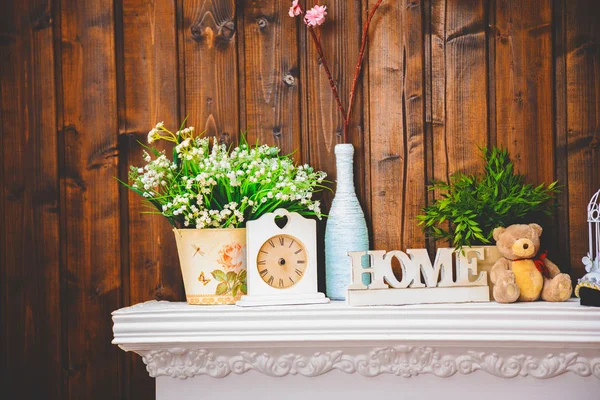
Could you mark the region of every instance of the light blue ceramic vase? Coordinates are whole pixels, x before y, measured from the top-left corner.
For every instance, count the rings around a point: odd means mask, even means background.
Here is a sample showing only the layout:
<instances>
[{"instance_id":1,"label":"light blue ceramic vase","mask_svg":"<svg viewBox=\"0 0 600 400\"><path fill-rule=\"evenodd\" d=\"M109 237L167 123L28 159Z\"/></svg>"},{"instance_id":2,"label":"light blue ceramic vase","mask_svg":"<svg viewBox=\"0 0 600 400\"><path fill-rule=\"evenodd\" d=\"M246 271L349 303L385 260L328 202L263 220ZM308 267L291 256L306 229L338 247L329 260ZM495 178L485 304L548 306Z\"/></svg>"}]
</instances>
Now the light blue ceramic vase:
<instances>
[{"instance_id":1,"label":"light blue ceramic vase","mask_svg":"<svg viewBox=\"0 0 600 400\"><path fill-rule=\"evenodd\" d=\"M326 295L333 300L345 300L348 286L351 280L351 261L347 253L351 251L365 251L369 249L368 231L363 211L356 196L353 175L353 159L354 149L352 144L337 144L335 148L337 176L337 187L327 221L325 237L326 285Z\"/></svg>"}]
</instances>

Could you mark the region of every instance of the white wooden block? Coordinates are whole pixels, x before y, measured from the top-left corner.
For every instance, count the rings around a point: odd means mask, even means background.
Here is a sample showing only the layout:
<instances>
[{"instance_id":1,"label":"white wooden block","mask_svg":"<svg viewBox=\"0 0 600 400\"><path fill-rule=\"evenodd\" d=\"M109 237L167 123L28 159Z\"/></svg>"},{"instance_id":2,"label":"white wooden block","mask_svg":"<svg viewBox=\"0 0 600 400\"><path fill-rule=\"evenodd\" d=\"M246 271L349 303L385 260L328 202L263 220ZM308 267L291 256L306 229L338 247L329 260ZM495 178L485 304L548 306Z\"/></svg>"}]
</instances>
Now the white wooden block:
<instances>
[{"instance_id":1,"label":"white wooden block","mask_svg":"<svg viewBox=\"0 0 600 400\"><path fill-rule=\"evenodd\" d=\"M321 304L328 303L329 299L322 293L307 294L289 294L269 295L265 295L243 296L236 304L237 306L246 307L268 306L281 305L290 305L313 304Z\"/></svg>"},{"instance_id":2,"label":"white wooden block","mask_svg":"<svg viewBox=\"0 0 600 400\"><path fill-rule=\"evenodd\" d=\"M392 289L349 290L347 297L347 304L351 306L399 305L418 304L447 303L476 302L489 302L489 291L487 286L476 286L474 287L452 287L430 288Z\"/></svg>"}]
</instances>

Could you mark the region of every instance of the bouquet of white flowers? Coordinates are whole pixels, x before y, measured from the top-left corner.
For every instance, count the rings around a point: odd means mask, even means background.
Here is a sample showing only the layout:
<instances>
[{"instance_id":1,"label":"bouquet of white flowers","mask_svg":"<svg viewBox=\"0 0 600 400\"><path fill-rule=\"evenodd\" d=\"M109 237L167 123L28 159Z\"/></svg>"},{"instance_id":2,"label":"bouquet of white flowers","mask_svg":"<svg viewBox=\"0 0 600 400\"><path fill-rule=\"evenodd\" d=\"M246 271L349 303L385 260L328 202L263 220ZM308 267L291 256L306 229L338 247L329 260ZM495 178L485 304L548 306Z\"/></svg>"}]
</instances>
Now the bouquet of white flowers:
<instances>
[{"instance_id":1,"label":"bouquet of white flowers","mask_svg":"<svg viewBox=\"0 0 600 400\"><path fill-rule=\"evenodd\" d=\"M149 213L165 215L174 227L199 228L230 228L244 227L247 220L255 219L278 208L283 208L306 216L311 215L321 218L320 201L313 199L313 194L327 187L323 185L326 174L307 165L296 166L290 156L280 156L278 148L265 145L250 146L243 135L239 146L234 148L218 143L217 138L212 139L196 133L194 127L182 128L172 134L161 121L148 133L148 144L163 140L174 143L173 160L168 159L165 152L147 146L143 156L147 164L142 167L130 167L128 188L143 196L158 210Z\"/></svg>"}]
</instances>

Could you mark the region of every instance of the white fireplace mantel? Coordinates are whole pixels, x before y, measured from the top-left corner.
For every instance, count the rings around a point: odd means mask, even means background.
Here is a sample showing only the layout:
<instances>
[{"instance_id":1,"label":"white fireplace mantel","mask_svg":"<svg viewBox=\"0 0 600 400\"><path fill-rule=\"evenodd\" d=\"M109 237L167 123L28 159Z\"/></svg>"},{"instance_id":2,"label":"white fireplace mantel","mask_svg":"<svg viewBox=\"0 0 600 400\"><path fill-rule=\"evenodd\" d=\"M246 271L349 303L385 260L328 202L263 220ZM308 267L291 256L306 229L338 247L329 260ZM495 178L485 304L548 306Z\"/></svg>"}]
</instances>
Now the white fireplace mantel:
<instances>
[{"instance_id":1,"label":"white fireplace mantel","mask_svg":"<svg viewBox=\"0 0 600 400\"><path fill-rule=\"evenodd\" d=\"M197 399L199 391L205 393L202 398L218 398L237 394L246 398L270 398L276 395L288 399L332 399L332 390L343 399L356 399L399 391L408 396L437 396L443 393L445 399L462 398L506 399L507 393L514 399L536 396L543 392L546 399L580 396L584 399L600 398L600 309L579 306L577 299L564 303L520 303L508 305L487 303L351 308L338 301L323 305L267 307L246 309L233 306L192 306L187 304L155 301L135 305L114 312L114 343L126 351L133 351L142 356L150 376L157 378L157 399Z\"/></svg>"}]
</instances>

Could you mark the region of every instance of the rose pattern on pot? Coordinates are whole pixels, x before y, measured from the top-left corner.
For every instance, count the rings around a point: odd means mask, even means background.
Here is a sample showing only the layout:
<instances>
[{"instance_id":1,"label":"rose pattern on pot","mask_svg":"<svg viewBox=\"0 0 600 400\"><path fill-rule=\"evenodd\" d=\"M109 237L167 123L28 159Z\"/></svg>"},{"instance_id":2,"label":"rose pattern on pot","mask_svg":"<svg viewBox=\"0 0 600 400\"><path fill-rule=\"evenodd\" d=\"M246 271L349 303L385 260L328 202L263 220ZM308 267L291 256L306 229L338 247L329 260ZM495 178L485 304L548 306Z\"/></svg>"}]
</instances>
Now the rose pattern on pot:
<instances>
[{"instance_id":1,"label":"rose pattern on pot","mask_svg":"<svg viewBox=\"0 0 600 400\"><path fill-rule=\"evenodd\" d=\"M213 278L219 281L215 291L215 295L230 295L235 297L239 294L247 294L246 278L247 274L245 269L240 271L244 263L246 255L246 248L238 243L230 243L222 247L219 251L219 258L217 261L224 269L229 271L225 272L219 269L211 272Z\"/></svg>"},{"instance_id":2,"label":"rose pattern on pot","mask_svg":"<svg viewBox=\"0 0 600 400\"><path fill-rule=\"evenodd\" d=\"M230 243L232 244L224 245L219 252L219 256L220 258L216 261L220 264L225 268L229 270L238 271L242 267L245 257L245 246L243 246L238 243Z\"/></svg>"}]
</instances>

